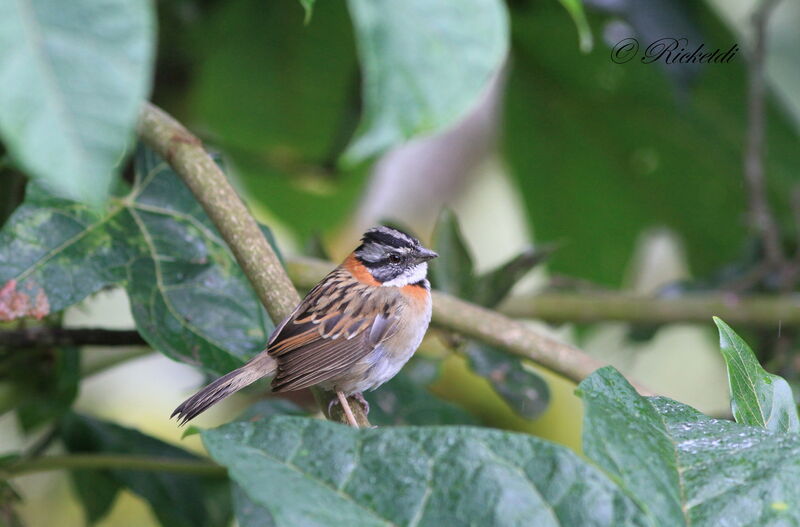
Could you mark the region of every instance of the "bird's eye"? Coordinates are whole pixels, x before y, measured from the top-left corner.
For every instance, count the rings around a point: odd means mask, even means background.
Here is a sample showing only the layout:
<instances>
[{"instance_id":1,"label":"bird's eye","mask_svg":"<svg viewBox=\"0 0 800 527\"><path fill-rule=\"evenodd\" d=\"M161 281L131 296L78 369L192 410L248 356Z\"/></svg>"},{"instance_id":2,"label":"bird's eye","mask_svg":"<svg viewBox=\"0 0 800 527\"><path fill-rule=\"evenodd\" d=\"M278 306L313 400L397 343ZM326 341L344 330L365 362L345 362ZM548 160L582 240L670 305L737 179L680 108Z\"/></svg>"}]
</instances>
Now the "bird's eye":
<instances>
[{"instance_id":1,"label":"bird's eye","mask_svg":"<svg viewBox=\"0 0 800 527\"><path fill-rule=\"evenodd\" d=\"M401 257L396 254L392 253L388 255L388 261L393 264L397 264L401 262Z\"/></svg>"}]
</instances>

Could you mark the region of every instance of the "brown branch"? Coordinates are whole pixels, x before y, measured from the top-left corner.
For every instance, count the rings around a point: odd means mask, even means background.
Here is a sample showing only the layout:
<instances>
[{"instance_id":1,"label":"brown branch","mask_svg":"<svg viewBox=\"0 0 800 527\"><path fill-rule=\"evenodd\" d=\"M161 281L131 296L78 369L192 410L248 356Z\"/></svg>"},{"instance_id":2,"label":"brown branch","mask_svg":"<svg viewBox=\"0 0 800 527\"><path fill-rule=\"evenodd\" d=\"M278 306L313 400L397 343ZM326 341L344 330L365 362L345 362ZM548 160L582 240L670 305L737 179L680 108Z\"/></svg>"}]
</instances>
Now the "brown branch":
<instances>
[{"instance_id":1,"label":"brown branch","mask_svg":"<svg viewBox=\"0 0 800 527\"><path fill-rule=\"evenodd\" d=\"M220 168L204 149L201 142L176 120L152 104L146 103L141 113L138 131L143 140L169 163L190 189L230 248L274 322L278 323L291 313L301 299L286 275L275 253L261 232L257 223L235 191Z\"/></svg>"},{"instance_id":2,"label":"brown branch","mask_svg":"<svg viewBox=\"0 0 800 527\"><path fill-rule=\"evenodd\" d=\"M5 330L0 330L0 347L17 348L33 348L71 346L147 346L147 344L136 330L115 330L91 328L74 328L46 327L42 326L21 329Z\"/></svg>"},{"instance_id":3,"label":"brown branch","mask_svg":"<svg viewBox=\"0 0 800 527\"><path fill-rule=\"evenodd\" d=\"M785 327L800 327L800 299L796 296L741 296L718 294L689 294L676 298L665 299L636 296L620 293L577 294L573 293L544 293L533 295L513 297L504 302L501 312L514 317L534 318L556 323L572 322L585 323L609 321L649 324L688 323L709 323L712 316L717 316L734 325L774 329L781 325Z\"/></svg>"},{"instance_id":4,"label":"brown branch","mask_svg":"<svg viewBox=\"0 0 800 527\"><path fill-rule=\"evenodd\" d=\"M222 171L204 149L200 140L189 132L185 127L163 111L150 103L145 103L140 114L138 131L143 141L160 154L183 180L206 212L235 256L273 321L277 324L290 314L299 302L300 298L271 247L263 235L257 223L231 185ZM364 408L352 397L350 403L360 425L369 426ZM332 398L330 393L314 390L315 395L324 410Z\"/></svg>"},{"instance_id":5,"label":"brown branch","mask_svg":"<svg viewBox=\"0 0 800 527\"><path fill-rule=\"evenodd\" d=\"M784 261L780 232L767 199L764 165L765 111L764 105L765 85L764 70L766 50L766 30L769 16L779 0L763 0L753 16L754 41L748 64L747 126L744 159L744 173L748 194L750 221L753 229L761 239L767 261L774 266L780 266Z\"/></svg>"},{"instance_id":6,"label":"brown branch","mask_svg":"<svg viewBox=\"0 0 800 527\"><path fill-rule=\"evenodd\" d=\"M438 291L433 291L433 316L432 323L436 326L500 347L514 354L528 358L569 379L579 382L605 364L576 348L533 329L521 322ZM311 287L332 268L332 263L304 258L287 260L287 270L295 282L302 287ZM639 384L632 382L639 392L651 396L651 392Z\"/></svg>"}]
</instances>

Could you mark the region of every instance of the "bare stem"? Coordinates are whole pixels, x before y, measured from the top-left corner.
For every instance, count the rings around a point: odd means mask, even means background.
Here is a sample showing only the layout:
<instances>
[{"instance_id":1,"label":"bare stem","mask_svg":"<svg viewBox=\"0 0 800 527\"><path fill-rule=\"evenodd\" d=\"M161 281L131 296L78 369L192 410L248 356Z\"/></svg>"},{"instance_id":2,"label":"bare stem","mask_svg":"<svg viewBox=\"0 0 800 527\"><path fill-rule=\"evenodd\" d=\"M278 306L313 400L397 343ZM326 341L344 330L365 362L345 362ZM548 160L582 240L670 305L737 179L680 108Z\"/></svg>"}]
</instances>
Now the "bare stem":
<instances>
[{"instance_id":1,"label":"bare stem","mask_svg":"<svg viewBox=\"0 0 800 527\"><path fill-rule=\"evenodd\" d=\"M781 265L784 261L780 232L771 210L766 192L764 160L765 111L764 106L765 85L764 70L766 48L767 22L772 11L779 0L763 0L753 16L754 41L749 61L748 74L747 118L746 144L744 158L744 172L748 193L750 219L753 229L761 238L766 258L772 265Z\"/></svg>"},{"instance_id":2,"label":"bare stem","mask_svg":"<svg viewBox=\"0 0 800 527\"><path fill-rule=\"evenodd\" d=\"M226 468L209 461L116 454L72 454L66 455L38 457L22 461L0 468L0 474L7 477L13 477L38 472L54 470L107 470L111 469L171 472L205 476L226 476Z\"/></svg>"},{"instance_id":3,"label":"bare stem","mask_svg":"<svg viewBox=\"0 0 800 527\"><path fill-rule=\"evenodd\" d=\"M138 130L143 140L166 160L184 181L208 215L230 248L275 324L287 317L299 302L300 298L283 269L275 253L261 232L257 223L231 185L222 171L204 149L201 142L176 120L152 104L145 103L140 118Z\"/></svg>"},{"instance_id":4,"label":"bare stem","mask_svg":"<svg viewBox=\"0 0 800 527\"><path fill-rule=\"evenodd\" d=\"M785 327L800 327L800 299L793 295L771 296L742 296L719 294L688 294L680 297L667 299L636 296L620 293L577 294L573 293L543 293L532 295L513 297L502 304L501 312L514 317L534 318L556 323L573 322L585 323L611 321L647 324L692 323L709 323L712 316L717 316L732 324L773 329L781 325Z\"/></svg>"},{"instance_id":5,"label":"bare stem","mask_svg":"<svg viewBox=\"0 0 800 527\"><path fill-rule=\"evenodd\" d=\"M31 348L73 346L146 346L147 344L136 330L113 330L97 328L68 328L41 326L20 329L0 330L0 347L19 348Z\"/></svg>"}]
</instances>

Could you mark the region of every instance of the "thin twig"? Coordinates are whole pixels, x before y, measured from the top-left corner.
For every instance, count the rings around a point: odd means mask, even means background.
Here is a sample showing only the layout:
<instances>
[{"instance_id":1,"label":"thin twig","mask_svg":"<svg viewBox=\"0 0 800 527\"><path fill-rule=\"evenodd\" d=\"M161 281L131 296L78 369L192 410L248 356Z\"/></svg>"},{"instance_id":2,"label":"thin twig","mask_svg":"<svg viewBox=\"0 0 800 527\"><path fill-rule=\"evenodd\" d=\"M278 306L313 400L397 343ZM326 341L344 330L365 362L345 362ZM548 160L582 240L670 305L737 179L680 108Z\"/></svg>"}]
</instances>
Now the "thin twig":
<instances>
[{"instance_id":1,"label":"thin twig","mask_svg":"<svg viewBox=\"0 0 800 527\"><path fill-rule=\"evenodd\" d=\"M29 447L28 447L20 457L20 461L22 461L39 457L44 454L49 447L59 436L59 429L57 425L53 425L43 434Z\"/></svg>"},{"instance_id":2,"label":"thin twig","mask_svg":"<svg viewBox=\"0 0 800 527\"><path fill-rule=\"evenodd\" d=\"M673 298L647 297L612 291L576 292L550 291L536 294L512 296L499 307L498 311L510 317L539 319L555 323L573 322L578 323L606 322L610 321L649 324L694 323L708 323L712 316L717 316L732 324L757 328L774 329L780 323L784 327L800 327L800 297L793 295L748 295L731 292L709 293L689 293ZM83 329L41 327L18 330L0 330L0 348L37 348L70 345L134 346L146 345L137 332L131 330ZM291 267L295 273L309 260L305 258L288 258ZM309 278L299 274L296 285L303 288L309 286Z\"/></svg>"},{"instance_id":3,"label":"thin twig","mask_svg":"<svg viewBox=\"0 0 800 527\"><path fill-rule=\"evenodd\" d=\"M209 461L120 454L72 454L64 455L39 457L17 462L0 468L0 475L7 477L13 477L38 472L54 470L107 470L111 469L168 472L172 472L204 476L226 476L226 468Z\"/></svg>"},{"instance_id":4,"label":"thin twig","mask_svg":"<svg viewBox=\"0 0 800 527\"><path fill-rule=\"evenodd\" d=\"M695 323L709 324L712 316L717 316L729 323L741 326L775 329L780 323L784 327L800 327L800 297L793 295L759 295L741 296L730 294L688 294L675 298L657 298L637 296L623 293L580 294L555 292L513 297L504 302L500 310L509 316L539 319L556 323L572 322L585 323L611 321L646 324Z\"/></svg>"},{"instance_id":5,"label":"thin twig","mask_svg":"<svg viewBox=\"0 0 800 527\"><path fill-rule=\"evenodd\" d=\"M5 330L0 330L0 347L19 348L33 348L71 346L146 346L147 344L136 330L114 330L94 328L67 328L42 326L21 329Z\"/></svg>"},{"instance_id":6,"label":"thin twig","mask_svg":"<svg viewBox=\"0 0 800 527\"><path fill-rule=\"evenodd\" d=\"M766 51L767 23L770 15L779 0L763 0L753 15L754 42L749 59L748 74L747 118L746 144L744 158L744 173L747 187L751 225L761 239L766 258L769 263L777 267L782 265L784 261L780 232L767 199L764 164L765 108L764 100L765 90L764 68Z\"/></svg>"}]
</instances>

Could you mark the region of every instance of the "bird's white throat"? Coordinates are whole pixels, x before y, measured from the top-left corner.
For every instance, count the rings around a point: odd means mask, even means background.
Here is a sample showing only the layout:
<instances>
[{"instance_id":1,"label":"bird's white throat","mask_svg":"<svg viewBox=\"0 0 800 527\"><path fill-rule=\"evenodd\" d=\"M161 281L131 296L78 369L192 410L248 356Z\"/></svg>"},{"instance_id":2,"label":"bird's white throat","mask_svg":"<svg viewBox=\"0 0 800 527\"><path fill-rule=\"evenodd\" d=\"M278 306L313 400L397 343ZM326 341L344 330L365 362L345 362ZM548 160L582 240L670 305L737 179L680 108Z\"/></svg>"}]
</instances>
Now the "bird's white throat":
<instances>
[{"instance_id":1,"label":"bird's white throat","mask_svg":"<svg viewBox=\"0 0 800 527\"><path fill-rule=\"evenodd\" d=\"M381 286L386 286L401 287L419 282L426 278L428 266L426 262L422 262L408 269L402 274L391 280L382 283Z\"/></svg>"}]
</instances>

